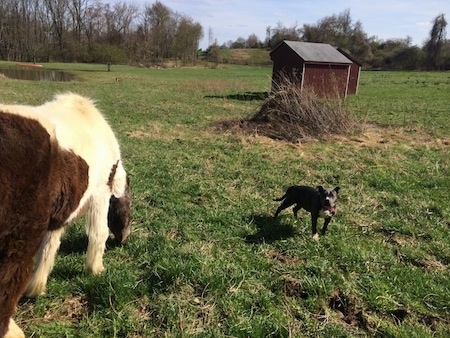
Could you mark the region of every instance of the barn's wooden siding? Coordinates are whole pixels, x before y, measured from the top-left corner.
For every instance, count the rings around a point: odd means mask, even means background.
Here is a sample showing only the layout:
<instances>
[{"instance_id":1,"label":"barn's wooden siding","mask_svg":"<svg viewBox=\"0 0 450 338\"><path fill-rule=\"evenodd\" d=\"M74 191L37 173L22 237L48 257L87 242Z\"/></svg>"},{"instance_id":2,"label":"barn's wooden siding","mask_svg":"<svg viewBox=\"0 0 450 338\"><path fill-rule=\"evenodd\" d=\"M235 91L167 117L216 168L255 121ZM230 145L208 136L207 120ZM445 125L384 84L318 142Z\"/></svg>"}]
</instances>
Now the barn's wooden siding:
<instances>
[{"instance_id":1,"label":"barn's wooden siding","mask_svg":"<svg viewBox=\"0 0 450 338\"><path fill-rule=\"evenodd\" d=\"M321 95L329 97L337 97L342 98L346 97L348 90L348 80L350 69L350 65L334 65L312 64L306 64L304 71L304 76L305 82L302 88L308 88L313 90Z\"/></svg>"},{"instance_id":2,"label":"barn's wooden siding","mask_svg":"<svg viewBox=\"0 0 450 338\"><path fill-rule=\"evenodd\" d=\"M270 54L273 63L272 84L272 92L284 76L288 76L300 85L304 89L311 89L321 96L332 96L345 97L349 94L357 93L360 65L351 60L343 53L331 46L326 44L322 44L288 41L282 41Z\"/></svg>"}]
</instances>

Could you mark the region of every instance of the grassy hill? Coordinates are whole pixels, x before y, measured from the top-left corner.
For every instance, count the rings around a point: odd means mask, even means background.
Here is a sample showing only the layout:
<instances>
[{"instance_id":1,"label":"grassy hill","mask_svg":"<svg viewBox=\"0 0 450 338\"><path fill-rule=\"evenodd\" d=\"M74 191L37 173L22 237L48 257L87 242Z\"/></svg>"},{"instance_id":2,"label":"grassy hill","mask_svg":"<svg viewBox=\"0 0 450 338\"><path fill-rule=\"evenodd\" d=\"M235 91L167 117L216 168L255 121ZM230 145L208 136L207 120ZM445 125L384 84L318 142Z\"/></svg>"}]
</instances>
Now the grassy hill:
<instances>
[{"instance_id":1,"label":"grassy hill","mask_svg":"<svg viewBox=\"0 0 450 338\"><path fill-rule=\"evenodd\" d=\"M269 54L270 51L263 49L222 49L220 53L220 62L227 64L249 65L256 66L265 66L272 65Z\"/></svg>"}]
</instances>

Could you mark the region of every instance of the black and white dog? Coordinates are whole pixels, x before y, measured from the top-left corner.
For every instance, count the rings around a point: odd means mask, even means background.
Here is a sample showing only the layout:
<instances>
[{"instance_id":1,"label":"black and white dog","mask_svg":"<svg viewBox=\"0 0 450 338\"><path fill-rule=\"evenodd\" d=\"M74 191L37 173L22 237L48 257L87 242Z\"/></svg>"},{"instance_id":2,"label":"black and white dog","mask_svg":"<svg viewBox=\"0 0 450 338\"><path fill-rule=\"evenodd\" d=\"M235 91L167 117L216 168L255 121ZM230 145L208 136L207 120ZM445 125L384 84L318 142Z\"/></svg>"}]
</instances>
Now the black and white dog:
<instances>
[{"instance_id":1,"label":"black and white dog","mask_svg":"<svg viewBox=\"0 0 450 338\"><path fill-rule=\"evenodd\" d=\"M305 186L290 186L282 197L273 200L276 201L283 201L276 211L273 217L277 217L281 211L295 204L296 204L293 210L294 215L297 219L297 212L302 208L311 213L312 230L313 238L318 240L317 227L317 222L319 217L324 218L324 224L320 235L325 235L329 222L330 224L331 219L336 213L336 204L340 187L336 187L333 189L326 189L321 186L316 188Z\"/></svg>"}]
</instances>

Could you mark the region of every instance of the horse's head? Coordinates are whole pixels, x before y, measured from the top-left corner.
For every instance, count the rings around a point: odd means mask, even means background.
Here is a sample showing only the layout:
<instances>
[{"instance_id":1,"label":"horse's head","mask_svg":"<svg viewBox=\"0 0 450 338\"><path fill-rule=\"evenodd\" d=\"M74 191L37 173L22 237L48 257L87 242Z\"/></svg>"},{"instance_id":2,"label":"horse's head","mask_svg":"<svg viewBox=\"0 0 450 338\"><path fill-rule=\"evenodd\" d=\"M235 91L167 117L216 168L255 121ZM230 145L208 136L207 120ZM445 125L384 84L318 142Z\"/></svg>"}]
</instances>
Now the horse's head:
<instances>
[{"instance_id":1,"label":"horse's head","mask_svg":"<svg viewBox=\"0 0 450 338\"><path fill-rule=\"evenodd\" d=\"M111 232L112 232L118 243L122 244L126 243L131 232L131 197L129 179L127 176L127 181L125 189L123 196L118 198L113 195L111 196L110 201L108 215L108 226Z\"/></svg>"}]
</instances>

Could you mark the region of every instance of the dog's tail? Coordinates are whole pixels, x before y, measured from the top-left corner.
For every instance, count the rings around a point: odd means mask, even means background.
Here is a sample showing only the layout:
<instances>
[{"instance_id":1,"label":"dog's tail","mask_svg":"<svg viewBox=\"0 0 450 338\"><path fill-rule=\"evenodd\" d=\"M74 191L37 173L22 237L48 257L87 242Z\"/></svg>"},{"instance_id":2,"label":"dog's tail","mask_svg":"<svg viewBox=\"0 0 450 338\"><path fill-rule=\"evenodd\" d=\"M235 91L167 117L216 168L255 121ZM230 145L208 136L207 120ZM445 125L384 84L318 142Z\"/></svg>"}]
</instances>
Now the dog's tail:
<instances>
[{"instance_id":1,"label":"dog's tail","mask_svg":"<svg viewBox=\"0 0 450 338\"><path fill-rule=\"evenodd\" d=\"M274 199L272 200L275 201L281 201L285 199L287 195L287 193L285 193L282 197Z\"/></svg>"}]
</instances>

